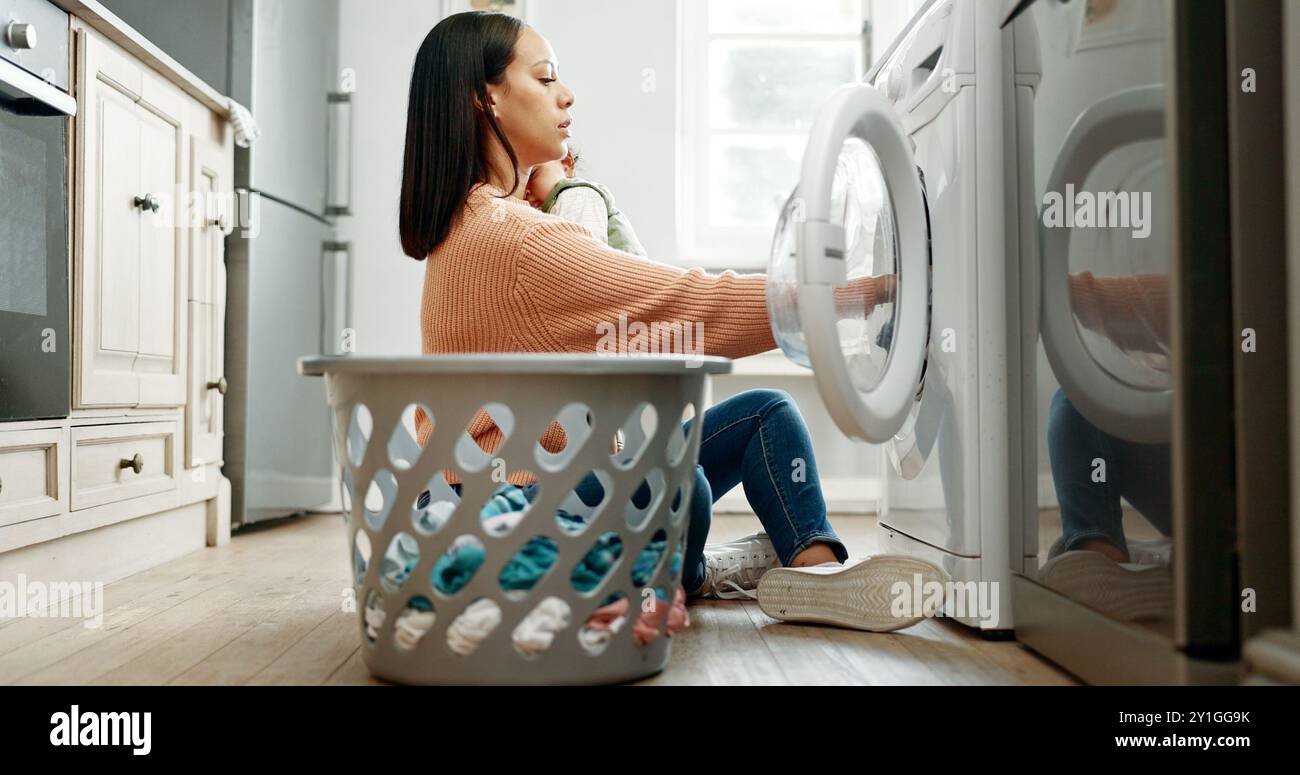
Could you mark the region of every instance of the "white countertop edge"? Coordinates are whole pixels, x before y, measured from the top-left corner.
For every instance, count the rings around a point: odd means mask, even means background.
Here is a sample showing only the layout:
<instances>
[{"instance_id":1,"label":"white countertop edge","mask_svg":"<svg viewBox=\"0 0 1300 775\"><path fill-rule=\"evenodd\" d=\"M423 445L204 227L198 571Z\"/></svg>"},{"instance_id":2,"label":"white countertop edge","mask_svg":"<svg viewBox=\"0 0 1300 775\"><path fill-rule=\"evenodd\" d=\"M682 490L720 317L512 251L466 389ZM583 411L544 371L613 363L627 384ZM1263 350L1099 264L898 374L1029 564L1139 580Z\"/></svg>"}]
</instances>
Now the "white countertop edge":
<instances>
[{"instance_id":1,"label":"white countertop edge","mask_svg":"<svg viewBox=\"0 0 1300 775\"><path fill-rule=\"evenodd\" d=\"M229 119L228 99L195 75L118 17L96 0L51 0L52 3L119 45L167 78L211 110Z\"/></svg>"}]
</instances>

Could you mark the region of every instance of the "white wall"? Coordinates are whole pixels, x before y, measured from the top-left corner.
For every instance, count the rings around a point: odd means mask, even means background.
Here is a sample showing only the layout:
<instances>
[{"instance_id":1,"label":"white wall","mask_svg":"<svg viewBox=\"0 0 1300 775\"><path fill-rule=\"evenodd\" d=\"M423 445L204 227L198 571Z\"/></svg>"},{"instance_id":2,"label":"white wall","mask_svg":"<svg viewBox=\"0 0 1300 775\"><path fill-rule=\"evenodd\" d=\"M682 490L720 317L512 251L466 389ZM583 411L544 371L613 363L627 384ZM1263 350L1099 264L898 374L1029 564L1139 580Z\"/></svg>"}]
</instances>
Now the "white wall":
<instances>
[{"instance_id":1,"label":"white wall","mask_svg":"<svg viewBox=\"0 0 1300 775\"><path fill-rule=\"evenodd\" d=\"M672 261L679 253L675 232L676 182L677 18L675 1L663 0L527 0L525 8L527 22L550 42L558 58L560 78L575 91L573 147L580 153L580 173L611 188L619 208L627 214L650 258Z\"/></svg>"},{"instance_id":2,"label":"white wall","mask_svg":"<svg viewBox=\"0 0 1300 775\"><path fill-rule=\"evenodd\" d=\"M338 239L352 242L354 254L353 322L357 333L357 352L366 355L419 355L421 348L419 315L424 265L402 254L398 233L398 211L408 90L414 56L427 33L441 18L442 3L437 0L340 0L340 67L355 70L356 92L353 97L353 163L352 216L338 218Z\"/></svg>"}]
</instances>

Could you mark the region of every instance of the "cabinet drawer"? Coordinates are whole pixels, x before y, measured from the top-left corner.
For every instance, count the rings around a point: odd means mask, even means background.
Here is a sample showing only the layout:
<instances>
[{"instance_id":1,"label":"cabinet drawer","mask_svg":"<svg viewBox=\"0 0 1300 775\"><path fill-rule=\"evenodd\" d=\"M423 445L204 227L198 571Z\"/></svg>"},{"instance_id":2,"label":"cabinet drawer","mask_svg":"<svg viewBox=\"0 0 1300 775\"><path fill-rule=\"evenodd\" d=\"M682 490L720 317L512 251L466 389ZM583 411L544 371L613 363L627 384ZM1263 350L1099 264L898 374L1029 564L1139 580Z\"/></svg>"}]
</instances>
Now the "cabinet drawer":
<instances>
[{"instance_id":1,"label":"cabinet drawer","mask_svg":"<svg viewBox=\"0 0 1300 775\"><path fill-rule=\"evenodd\" d=\"M126 499L171 490L178 486L175 464L176 421L76 427L71 429L71 510L77 510Z\"/></svg>"},{"instance_id":2,"label":"cabinet drawer","mask_svg":"<svg viewBox=\"0 0 1300 775\"><path fill-rule=\"evenodd\" d=\"M62 473L67 471L67 442L66 431L60 428L5 432L0 432L0 526L56 515L65 511L67 497L65 478Z\"/></svg>"}]
</instances>

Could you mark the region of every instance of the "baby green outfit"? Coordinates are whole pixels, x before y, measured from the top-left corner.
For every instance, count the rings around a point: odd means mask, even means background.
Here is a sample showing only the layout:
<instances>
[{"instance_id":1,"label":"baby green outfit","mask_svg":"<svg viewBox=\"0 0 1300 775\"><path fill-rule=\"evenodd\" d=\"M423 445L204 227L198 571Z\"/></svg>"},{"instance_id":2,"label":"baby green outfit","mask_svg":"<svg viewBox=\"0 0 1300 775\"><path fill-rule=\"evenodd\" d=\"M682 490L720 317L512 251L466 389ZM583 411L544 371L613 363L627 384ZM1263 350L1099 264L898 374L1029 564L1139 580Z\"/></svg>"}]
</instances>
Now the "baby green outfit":
<instances>
[{"instance_id":1,"label":"baby green outfit","mask_svg":"<svg viewBox=\"0 0 1300 775\"><path fill-rule=\"evenodd\" d=\"M598 193L604 201L608 214L607 238L610 246L629 253L643 257L647 255L637 237L629 219L616 208L612 193L605 187L598 183L578 178L565 178L554 186L540 207L543 212L551 213L560 194L569 189L587 187Z\"/></svg>"}]
</instances>

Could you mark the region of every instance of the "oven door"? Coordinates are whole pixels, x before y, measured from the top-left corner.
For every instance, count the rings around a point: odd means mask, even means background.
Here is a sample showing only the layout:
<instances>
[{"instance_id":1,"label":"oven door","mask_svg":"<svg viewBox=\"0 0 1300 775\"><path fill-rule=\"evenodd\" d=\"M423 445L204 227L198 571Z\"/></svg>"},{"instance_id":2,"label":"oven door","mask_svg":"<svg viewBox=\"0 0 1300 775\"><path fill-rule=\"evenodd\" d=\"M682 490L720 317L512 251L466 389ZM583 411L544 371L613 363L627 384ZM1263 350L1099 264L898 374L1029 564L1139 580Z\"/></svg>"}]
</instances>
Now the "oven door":
<instances>
[{"instance_id":1,"label":"oven door","mask_svg":"<svg viewBox=\"0 0 1300 775\"><path fill-rule=\"evenodd\" d=\"M69 117L75 110L75 101L67 94L5 60L0 60L0 421L67 417L70 405L70 369L68 251L68 157Z\"/></svg>"}]
</instances>

